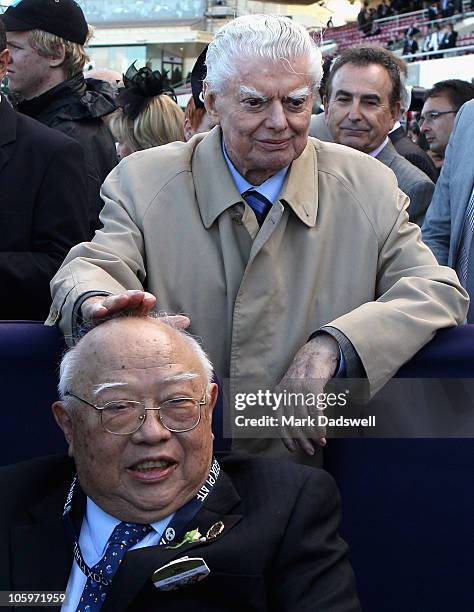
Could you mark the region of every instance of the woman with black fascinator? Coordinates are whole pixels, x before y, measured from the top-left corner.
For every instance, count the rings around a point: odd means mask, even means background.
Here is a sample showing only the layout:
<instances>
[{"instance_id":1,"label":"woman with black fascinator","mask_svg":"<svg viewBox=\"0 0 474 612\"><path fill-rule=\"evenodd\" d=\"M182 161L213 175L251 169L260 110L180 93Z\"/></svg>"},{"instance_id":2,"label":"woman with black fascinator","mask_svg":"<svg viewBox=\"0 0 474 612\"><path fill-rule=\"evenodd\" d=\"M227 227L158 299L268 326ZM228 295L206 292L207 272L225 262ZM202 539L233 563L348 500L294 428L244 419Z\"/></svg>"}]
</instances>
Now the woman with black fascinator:
<instances>
[{"instance_id":1,"label":"woman with black fascinator","mask_svg":"<svg viewBox=\"0 0 474 612\"><path fill-rule=\"evenodd\" d=\"M176 97L173 90L159 71L144 67L137 70L134 62L128 69L123 78L124 85L118 96L118 103L122 111L113 118L110 125L112 132L118 143L118 155L122 158L134 152L176 141L184 141L183 125L184 121L184 114L176 102Z\"/></svg>"}]
</instances>

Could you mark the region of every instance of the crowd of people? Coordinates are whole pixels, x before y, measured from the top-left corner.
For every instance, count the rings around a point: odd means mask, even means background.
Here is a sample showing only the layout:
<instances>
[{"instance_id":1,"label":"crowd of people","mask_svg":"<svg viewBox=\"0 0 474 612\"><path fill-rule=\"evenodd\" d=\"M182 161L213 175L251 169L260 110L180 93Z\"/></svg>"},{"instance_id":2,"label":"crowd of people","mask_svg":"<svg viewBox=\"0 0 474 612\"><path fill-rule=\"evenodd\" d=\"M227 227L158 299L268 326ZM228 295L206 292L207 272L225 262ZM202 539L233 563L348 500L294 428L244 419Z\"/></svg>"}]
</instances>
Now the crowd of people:
<instances>
[{"instance_id":1,"label":"crowd of people","mask_svg":"<svg viewBox=\"0 0 474 612\"><path fill-rule=\"evenodd\" d=\"M456 47L457 43L458 32L454 29L454 23L450 18L457 14L462 15L465 7L461 1L454 3L448 0L441 2L418 2L402 2L384 0L376 7L370 7L368 0L365 0L357 17L358 29L364 38L375 36L382 33L382 24L379 20L405 13L424 9L428 11L421 21L429 22L422 26L415 21L406 29L392 36L386 46L390 50L402 49L402 56L410 56L419 53L423 53L449 49ZM443 57L443 54L429 56L429 60ZM415 57L408 60L415 61Z\"/></svg>"},{"instance_id":2,"label":"crowd of people","mask_svg":"<svg viewBox=\"0 0 474 612\"><path fill-rule=\"evenodd\" d=\"M51 558L63 560L61 572L44 570L28 577L31 589L68 591L62 611L155 609L222 611L222 598L232 596L231 610L360 610L346 546L338 535L339 497L332 479L320 469L319 448L326 445L325 430L282 426L276 438L234 437L231 449L263 456L229 455L220 463L212 455L212 414L218 391L213 375L239 385L252 380L271 388L292 389L311 380L313 393L321 393L333 378L362 379L371 397L441 329L474 321L468 298L474 291L474 172L468 149L473 140L474 87L458 80L440 82L428 92L418 122L430 150L444 160L440 176L427 151L407 138L402 125L410 105L406 63L386 49L364 45L343 51L329 67L320 91L325 111L313 116L313 97L323 80L322 54L304 27L286 17L242 16L223 26L197 60L192 76L192 96L184 113L177 104L172 88L158 70L132 65L123 76L108 72L84 79L85 49L90 32L81 8L72 0L20 0L0 16L0 80L8 73L12 105L3 93L0 104L1 240L0 265L1 319L28 318L59 326L70 348L61 361L58 400L52 410L67 442L69 455L0 469L9 504L0 504L7 528L32 527L33 508L44 508L34 525L50 530ZM26 582L11 539L0 578L2 591ZM312 417L307 407L301 407L300 419ZM155 319L155 310L170 315Z\"/></svg>"}]
</instances>

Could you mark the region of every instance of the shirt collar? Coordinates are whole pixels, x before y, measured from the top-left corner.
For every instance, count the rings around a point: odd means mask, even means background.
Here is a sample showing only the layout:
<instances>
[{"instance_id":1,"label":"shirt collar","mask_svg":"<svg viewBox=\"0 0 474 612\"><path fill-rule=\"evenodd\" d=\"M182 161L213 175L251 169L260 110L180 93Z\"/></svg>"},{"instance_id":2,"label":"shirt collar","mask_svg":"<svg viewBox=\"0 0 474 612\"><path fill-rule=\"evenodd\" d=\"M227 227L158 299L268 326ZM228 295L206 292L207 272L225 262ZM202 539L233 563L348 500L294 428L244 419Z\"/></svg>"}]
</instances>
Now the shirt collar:
<instances>
[{"instance_id":1,"label":"shirt collar","mask_svg":"<svg viewBox=\"0 0 474 612\"><path fill-rule=\"evenodd\" d=\"M373 157L377 157L377 156L387 144L389 140L389 137L387 136L381 145L373 151L368 154Z\"/></svg>"},{"instance_id":2,"label":"shirt collar","mask_svg":"<svg viewBox=\"0 0 474 612\"><path fill-rule=\"evenodd\" d=\"M222 212L235 204L242 202L242 198L233 179L230 168L225 159L222 148L221 129L219 125L206 134L198 134L191 139L188 144L193 149L192 154L191 169L196 195L197 202L204 227L209 229ZM319 145L315 139L309 139L308 143L300 156L292 162L277 200L289 206L303 223L310 227L315 226L318 206L318 169L316 149L324 144Z\"/></svg>"},{"instance_id":3,"label":"shirt collar","mask_svg":"<svg viewBox=\"0 0 474 612\"><path fill-rule=\"evenodd\" d=\"M104 554L107 543L114 529L121 521L102 510L91 498L87 497L86 517L91 541L96 552L101 558ZM164 530L171 519L174 513L156 522L150 524L155 532L161 536Z\"/></svg>"},{"instance_id":4,"label":"shirt collar","mask_svg":"<svg viewBox=\"0 0 474 612\"><path fill-rule=\"evenodd\" d=\"M401 125L400 121L397 120L394 124L393 128L390 130L389 134L397 130Z\"/></svg>"},{"instance_id":5,"label":"shirt collar","mask_svg":"<svg viewBox=\"0 0 474 612\"><path fill-rule=\"evenodd\" d=\"M241 195L251 189L258 192L264 196L273 204L277 199L283 186L288 171L289 165L283 168L258 186L253 185L246 180L238 171L233 164L228 155L223 138L222 139L222 151L232 177L238 190Z\"/></svg>"}]
</instances>

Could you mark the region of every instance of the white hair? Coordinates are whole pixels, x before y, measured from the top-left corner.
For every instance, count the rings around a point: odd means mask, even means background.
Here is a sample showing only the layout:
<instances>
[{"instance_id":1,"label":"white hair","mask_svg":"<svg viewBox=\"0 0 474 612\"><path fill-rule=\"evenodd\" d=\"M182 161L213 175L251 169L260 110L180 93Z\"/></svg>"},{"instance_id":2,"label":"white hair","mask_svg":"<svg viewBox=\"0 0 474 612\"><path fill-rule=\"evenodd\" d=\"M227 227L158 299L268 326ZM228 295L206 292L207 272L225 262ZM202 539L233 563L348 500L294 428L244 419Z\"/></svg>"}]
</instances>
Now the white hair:
<instances>
[{"instance_id":1,"label":"white hair","mask_svg":"<svg viewBox=\"0 0 474 612\"><path fill-rule=\"evenodd\" d=\"M207 74L205 82L211 92L223 92L226 84L230 78L236 76L238 61L245 60L249 61L261 59L278 64L279 68L294 73L291 62L298 58L304 57L308 59L310 70L308 74L312 81L313 89L318 88L322 77L322 57L320 49L311 38L307 30L301 25L286 17L263 15L246 15L238 18L230 22L218 30L213 40L209 45L206 56Z\"/></svg>"},{"instance_id":2,"label":"white hair","mask_svg":"<svg viewBox=\"0 0 474 612\"><path fill-rule=\"evenodd\" d=\"M82 345L88 334L87 334L80 339L76 345L66 351L61 359L59 375L58 391L60 399L68 406L68 397L66 394L74 389L75 377L80 368L80 364L82 360L87 358L82 353ZM214 370L211 361L197 340L184 330L173 328L176 333L180 336L190 349L196 356L204 372L207 399L209 399ZM159 320L160 316L152 313L145 318ZM187 373L182 375L182 378L188 379L194 377L194 373ZM112 320L118 320L121 318L144 318L140 316L128 316L126 317L117 317ZM104 386L108 386L106 382Z\"/></svg>"}]
</instances>

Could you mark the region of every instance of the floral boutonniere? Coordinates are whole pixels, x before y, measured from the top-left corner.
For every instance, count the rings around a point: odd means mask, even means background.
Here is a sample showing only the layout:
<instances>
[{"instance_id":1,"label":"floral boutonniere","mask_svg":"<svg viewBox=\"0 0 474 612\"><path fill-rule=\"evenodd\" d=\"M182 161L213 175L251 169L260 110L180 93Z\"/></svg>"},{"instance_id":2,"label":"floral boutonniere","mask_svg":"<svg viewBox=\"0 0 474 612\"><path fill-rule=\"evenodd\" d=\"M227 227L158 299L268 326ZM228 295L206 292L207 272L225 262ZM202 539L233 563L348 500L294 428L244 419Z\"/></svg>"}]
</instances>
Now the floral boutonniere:
<instances>
[{"instance_id":1,"label":"floral boutonniere","mask_svg":"<svg viewBox=\"0 0 474 612\"><path fill-rule=\"evenodd\" d=\"M182 541L177 544L172 545L168 545L164 548L169 549L176 549L187 543L207 542L208 541L216 538L223 532L225 527L223 521L219 521L212 525L204 536L199 532L199 528L186 532L184 536Z\"/></svg>"},{"instance_id":2,"label":"floral boutonniere","mask_svg":"<svg viewBox=\"0 0 474 612\"><path fill-rule=\"evenodd\" d=\"M198 527L197 529L191 530L185 533L182 541L177 544L173 545L168 545L164 548L169 549L174 549L178 548L187 543L192 543L205 540L200 533Z\"/></svg>"}]
</instances>

